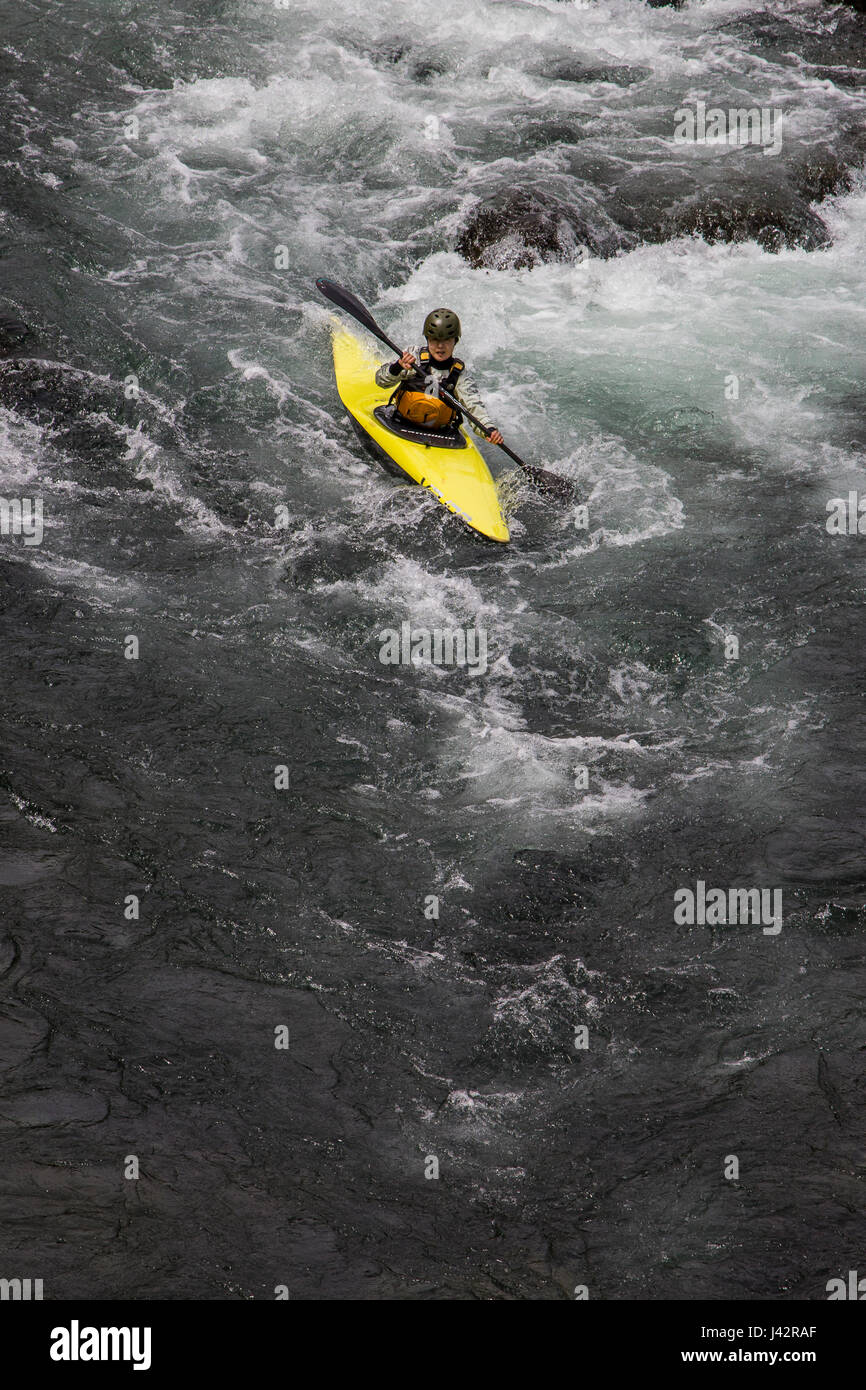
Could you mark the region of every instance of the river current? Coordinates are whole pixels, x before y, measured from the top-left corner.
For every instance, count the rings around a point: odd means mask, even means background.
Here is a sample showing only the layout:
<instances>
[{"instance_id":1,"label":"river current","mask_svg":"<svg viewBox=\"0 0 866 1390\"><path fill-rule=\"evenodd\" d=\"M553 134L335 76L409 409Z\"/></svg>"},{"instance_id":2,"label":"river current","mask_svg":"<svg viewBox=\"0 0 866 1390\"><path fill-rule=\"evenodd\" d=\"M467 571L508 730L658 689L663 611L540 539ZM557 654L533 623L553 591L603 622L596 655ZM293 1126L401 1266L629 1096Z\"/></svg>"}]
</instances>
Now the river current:
<instances>
[{"instance_id":1,"label":"river current","mask_svg":"<svg viewBox=\"0 0 866 1390\"><path fill-rule=\"evenodd\" d=\"M866 19L846 7L784 2L757 12L731 0L650 9L636 0L457 0L305 3L4 0L0 8L0 494L43 501L42 542L1 537L3 731L0 962L0 1275L44 1278L46 1297L155 1299L435 1299L812 1299L863 1258L864 596L862 536L828 530L828 503L866 489L864 386ZM337 399L320 275L351 287L399 342L417 343L426 310L445 303L461 314L463 352L493 418L519 454L572 480L589 519L527 493L507 459L485 447L509 514L510 545L486 545L422 490L398 483L366 458ZM380 661L383 630L484 630L485 668ZM780 121L781 146L675 139L676 111L758 107ZM781 893L781 919L733 922L675 905L716 888ZM509 226L474 253L465 238L487 206L507 221L516 190L559 242Z\"/></svg>"}]
</instances>

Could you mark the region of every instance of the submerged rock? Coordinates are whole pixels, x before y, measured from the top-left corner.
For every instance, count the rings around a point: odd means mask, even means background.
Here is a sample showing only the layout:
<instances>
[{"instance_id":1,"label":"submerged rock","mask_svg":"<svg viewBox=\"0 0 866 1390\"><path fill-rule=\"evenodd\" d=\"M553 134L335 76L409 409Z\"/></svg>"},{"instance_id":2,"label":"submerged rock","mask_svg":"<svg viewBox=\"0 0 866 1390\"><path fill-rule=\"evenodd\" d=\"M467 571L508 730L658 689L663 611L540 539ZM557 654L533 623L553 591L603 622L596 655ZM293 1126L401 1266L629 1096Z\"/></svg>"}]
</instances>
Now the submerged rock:
<instances>
[{"instance_id":1,"label":"submerged rock","mask_svg":"<svg viewBox=\"0 0 866 1390\"><path fill-rule=\"evenodd\" d=\"M150 482L135 479L126 460L129 444L126 429L146 422L148 437L165 446L176 441L176 433L172 426L157 417L142 403L125 400L122 384L105 380L64 365L23 358L11 358L0 363L0 404L27 417L46 431L46 438L54 445L83 460L104 486L151 488Z\"/></svg>"},{"instance_id":2,"label":"submerged rock","mask_svg":"<svg viewBox=\"0 0 866 1390\"><path fill-rule=\"evenodd\" d=\"M94 422L112 430L116 424L127 423L135 418L135 407L125 401L121 384L108 382L62 364L23 358L5 363L0 371L0 402L21 412L42 425L58 429L72 429L76 424Z\"/></svg>"},{"instance_id":3,"label":"submerged rock","mask_svg":"<svg viewBox=\"0 0 866 1390\"><path fill-rule=\"evenodd\" d=\"M588 202L581 210L548 193L527 190L503 190L482 201L472 212L457 241L456 250L475 268L502 269L530 268L541 263L574 260L586 253L607 258L634 244L634 240L616 226L598 205Z\"/></svg>"},{"instance_id":4,"label":"submerged rock","mask_svg":"<svg viewBox=\"0 0 866 1390\"><path fill-rule=\"evenodd\" d=\"M866 86L866 70L859 68L851 68L839 65L809 65L808 70L809 76L825 81L832 81L835 85L846 88L858 88Z\"/></svg>"},{"instance_id":5,"label":"submerged rock","mask_svg":"<svg viewBox=\"0 0 866 1390\"><path fill-rule=\"evenodd\" d=\"M19 355L26 344L33 336L28 326L20 319L11 315L0 313L0 358Z\"/></svg>"},{"instance_id":6,"label":"submerged rock","mask_svg":"<svg viewBox=\"0 0 866 1390\"><path fill-rule=\"evenodd\" d=\"M646 79L652 73L649 68L613 64L588 66L574 60L566 58L553 63L540 71L539 75L559 82L592 83L604 82L620 85L629 85Z\"/></svg>"},{"instance_id":7,"label":"submerged rock","mask_svg":"<svg viewBox=\"0 0 866 1390\"><path fill-rule=\"evenodd\" d=\"M401 38L397 36L386 42L372 45L364 43L358 45L358 50L376 66L400 66L412 80L422 84L427 84L445 75L449 70L452 64L447 48L418 43L416 36Z\"/></svg>"}]
</instances>

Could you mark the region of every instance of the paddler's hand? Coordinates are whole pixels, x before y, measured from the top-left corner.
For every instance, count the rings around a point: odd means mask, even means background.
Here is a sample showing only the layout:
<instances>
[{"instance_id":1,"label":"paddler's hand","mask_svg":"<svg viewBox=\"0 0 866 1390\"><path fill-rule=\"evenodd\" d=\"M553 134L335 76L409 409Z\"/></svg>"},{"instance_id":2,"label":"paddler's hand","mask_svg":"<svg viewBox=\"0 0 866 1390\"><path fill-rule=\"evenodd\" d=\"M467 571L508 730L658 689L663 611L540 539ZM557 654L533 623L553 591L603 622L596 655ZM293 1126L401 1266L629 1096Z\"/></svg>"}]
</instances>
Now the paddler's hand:
<instances>
[{"instance_id":1,"label":"paddler's hand","mask_svg":"<svg viewBox=\"0 0 866 1390\"><path fill-rule=\"evenodd\" d=\"M492 443L496 445L500 445L504 443L503 437L500 431L493 427L487 434L487 439Z\"/></svg>"},{"instance_id":2,"label":"paddler's hand","mask_svg":"<svg viewBox=\"0 0 866 1390\"><path fill-rule=\"evenodd\" d=\"M402 370L411 371L416 365L416 359L410 350L405 350L398 360Z\"/></svg>"}]
</instances>

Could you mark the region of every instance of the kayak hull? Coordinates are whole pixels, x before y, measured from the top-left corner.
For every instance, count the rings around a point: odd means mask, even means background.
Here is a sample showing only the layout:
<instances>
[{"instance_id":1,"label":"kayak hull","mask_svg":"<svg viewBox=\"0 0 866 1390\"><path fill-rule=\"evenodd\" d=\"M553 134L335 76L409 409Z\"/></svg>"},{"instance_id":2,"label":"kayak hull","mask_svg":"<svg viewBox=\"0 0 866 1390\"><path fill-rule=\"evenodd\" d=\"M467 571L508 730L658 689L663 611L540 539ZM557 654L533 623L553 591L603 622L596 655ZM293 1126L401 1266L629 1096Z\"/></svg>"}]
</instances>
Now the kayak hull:
<instances>
[{"instance_id":1,"label":"kayak hull","mask_svg":"<svg viewBox=\"0 0 866 1390\"><path fill-rule=\"evenodd\" d=\"M376 385L374 378L378 360L354 334L340 325L333 330L334 367L339 395L352 420L356 432L371 454L395 476L401 476L427 488L439 502L486 539L502 543L510 539L493 478L482 455L469 438L461 431L464 447L443 447L418 441L419 430L412 431L416 438L406 439L392 431L376 412L387 403L392 391Z\"/></svg>"}]
</instances>

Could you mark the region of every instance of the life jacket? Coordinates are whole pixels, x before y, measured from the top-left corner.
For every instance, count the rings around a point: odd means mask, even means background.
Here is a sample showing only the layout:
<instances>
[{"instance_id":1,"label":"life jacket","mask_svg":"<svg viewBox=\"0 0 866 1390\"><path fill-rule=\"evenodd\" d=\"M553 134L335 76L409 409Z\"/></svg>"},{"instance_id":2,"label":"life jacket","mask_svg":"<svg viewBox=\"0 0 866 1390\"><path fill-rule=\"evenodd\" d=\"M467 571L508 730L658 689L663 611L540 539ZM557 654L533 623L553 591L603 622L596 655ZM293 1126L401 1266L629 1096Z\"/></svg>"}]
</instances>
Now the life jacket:
<instances>
[{"instance_id":1,"label":"life jacket","mask_svg":"<svg viewBox=\"0 0 866 1390\"><path fill-rule=\"evenodd\" d=\"M442 428L459 423L462 414L437 396L419 388L419 378L431 374L431 353L425 348L418 353L420 370L396 387L390 401L401 416L415 424L428 427ZM459 378L465 367L463 360L452 358L452 367L436 389L443 389L453 396Z\"/></svg>"}]
</instances>

